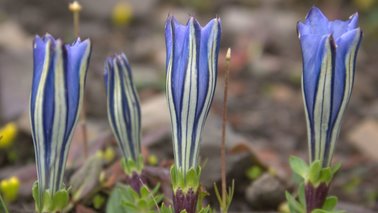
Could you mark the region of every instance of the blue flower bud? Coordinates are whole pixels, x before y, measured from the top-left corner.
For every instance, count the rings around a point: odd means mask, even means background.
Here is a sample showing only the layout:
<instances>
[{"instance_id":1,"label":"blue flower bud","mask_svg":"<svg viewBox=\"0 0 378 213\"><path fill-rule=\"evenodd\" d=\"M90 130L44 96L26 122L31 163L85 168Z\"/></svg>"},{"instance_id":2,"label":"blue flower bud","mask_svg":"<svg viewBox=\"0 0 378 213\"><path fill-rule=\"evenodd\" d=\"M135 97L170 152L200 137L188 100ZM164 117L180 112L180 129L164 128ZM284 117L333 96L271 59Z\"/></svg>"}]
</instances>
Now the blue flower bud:
<instances>
[{"instance_id":1,"label":"blue flower bud","mask_svg":"<svg viewBox=\"0 0 378 213\"><path fill-rule=\"evenodd\" d=\"M303 61L302 87L306 114L310 155L310 161L321 160L324 166L330 165L335 143L339 133L341 124L342 117L349 101L352 91L354 79L355 65L357 54L362 36L362 32L358 25L358 14L352 15L348 21L335 20L330 22L318 8L313 7L308 14L304 22L298 22L298 32L302 51Z\"/></svg>"},{"instance_id":2,"label":"blue flower bud","mask_svg":"<svg viewBox=\"0 0 378 213\"><path fill-rule=\"evenodd\" d=\"M207 25L203 27L192 17L189 20L186 25L180 24L173 16L169 16L166 22L165 31L167 60L166 65L167 74L166 81L166 90L172 125L175 163L176 167L186 173L190 168L194 168L198 166L199 146L202 130L212 102L216 85L217 73L217 66L221 33L221 22L219 18L212 19Z\"/></svg>"},{"instance_id":3,"label":"blue flower bud","mask_svg":"<svg viewBox=\"0 0 378 213\"><path fill-rule=\"evenodd\" d=\"M82 41L78 38L73 44L63 44L61 40L55 39L50 35L47 34L42 37L36 36L34 40L33 56L34 68L30 102L30 119L32 131L32 136L34 144L38 181L39 194L42 195L44 191L48 190L53 194L63 188L63 177L67 155L69 149L73 131L77 123L82 102L87 69L91 52L91 44L89 39Z\"/></svg>"}]
</instances>

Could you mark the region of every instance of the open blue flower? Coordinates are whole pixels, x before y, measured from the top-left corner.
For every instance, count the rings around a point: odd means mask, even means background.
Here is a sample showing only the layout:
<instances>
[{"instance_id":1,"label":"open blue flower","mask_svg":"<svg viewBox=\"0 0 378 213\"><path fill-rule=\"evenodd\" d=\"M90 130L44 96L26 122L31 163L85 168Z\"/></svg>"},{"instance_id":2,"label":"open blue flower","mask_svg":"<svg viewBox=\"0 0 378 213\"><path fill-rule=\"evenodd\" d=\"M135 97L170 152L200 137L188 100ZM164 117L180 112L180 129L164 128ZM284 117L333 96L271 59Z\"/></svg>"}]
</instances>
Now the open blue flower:
<instances>
[{"instance_id":1,"label":"open blue flower","mask_svg":"<svg viewBox=\"0 0 378 213\"><path fill-rule=\"evenodd\" d=\"M141 146L140 142L141 134L141 116L139 99L132 76L132 72L125 54L120 54L108 58L105 65L105 83L107 90L107 99L108 117L111 128L115 136L117 142L122 152L123 156L126 160L130 159L137 161L141 153Z\"/></svg>"},{"instance_id":2,"label":"open blue flower","mask_svg":"<svg viewBox=\"0 0 378 213\"><path fill-rule=\"evenodd\" d=\"M83 95L87 69L91 51L91 44L88 39L83 41L78 39L72 44L63 44L61 40L57 40L47 34L42 37L36 36L34 40L33 54L34 56L34 68L32 85L30 103L30 119L35 152L38 180L38 186L41 196L46 189L52 194L63 188L63 177L67 154L69 149L73 131L78 120Z\"/></svg>"},{"instance_id":3,"label":"open blue flower","mask_svg":"<svg viewBox=\"0 0 378 213\"><path fill-rule=\"evenodd\" d=\"M330 165L335 143L339 133L342 117L350 98L354 81L355 65L357 54L362 36L362 32L358 25L358 14L352 15L349 20L345 21L337 20L330 22L318 8L313 7L308 14L304 22L298 22L298 32L302 51L303 61L302 87L307 121L310 156L310 161L321 160L324 166Z\"/></svg>"},{"instance_id":4,"label":"open blue flower","mask_svg":"<svg viewBox=\"0 0 378 213\"><path fill-rule=\"evenodd\" d=\"M216 85L217 73L217 66L221 33L221 22L219 18L212 19L207 25L203 27L191 16L186 25L180 24L173 16L169 16L166 22L165 30L166 46L166 68L167 72L166 89L172 124L175 163L176 167L185 173L189 168L194 168L198 165L199 145L202 130L212 102Z\"/></svg>"}]
</instances>

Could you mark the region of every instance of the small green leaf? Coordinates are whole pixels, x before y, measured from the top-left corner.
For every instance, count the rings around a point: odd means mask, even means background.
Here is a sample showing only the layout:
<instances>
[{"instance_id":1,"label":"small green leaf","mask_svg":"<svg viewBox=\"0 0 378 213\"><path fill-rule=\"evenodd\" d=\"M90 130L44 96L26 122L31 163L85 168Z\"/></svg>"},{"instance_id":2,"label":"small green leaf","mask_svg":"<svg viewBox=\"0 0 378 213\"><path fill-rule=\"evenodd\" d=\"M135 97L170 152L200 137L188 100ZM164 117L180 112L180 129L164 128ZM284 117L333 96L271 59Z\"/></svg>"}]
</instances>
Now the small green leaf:
<instances>
[{"instance_id":1,"label":"small green leaf","mask_svg":"<svg viewBox=\"0 0 378 213\"><path fill-rule=\"evenodd\" d=\"M125 211L124 207L121 205L123 194L125 194L126 191L124 187L120 187L122 186L119 184L116 185L111 193L109 198L107 202L106 208L106 212L109 213L124 213Z\"/></svg>"},{"instance_id":2,"label":"small green leaf","mask_svg":"<svg viewBox=\"0 0 378 213\"><path fill-rule=\"evenodd\" d=\"M336 163L338 164L333 165L331 168L332 177L339 171L341 167L341 163Z\"/></svg>"},{"instance_id":3,"label":"small green leaf","mask_svg":"<svg viewBox=\"0 0 378 213\"><path fill-rule=\"evenodd\" d=\"M246 176L251 180L254 180L261 176L262 172L263 172L261 167L257 166L253 166L249 168L248 168L246 172Z\"/></svg>"},{"instance_id":4,"label":"small green leaf","mask_svg":"<svg viewBox=\"0 0 378 213\"><path fill-rule=\"evenodd\" d=\"M39 193L38 182L36 182L38 181L34 182L32 189L32 196L35 202L35 207L37 212L41 212L42 210L42 203L40 201L39 197Z\"/></svg>"},{"instance_id":5,"label":"small green leaf","mask_svg":"<svg viewBox=\"0 0 378 213\"><path fill-rule=\"evenodd\" d=\"M300 213L304 212L304 207L296 200L295 199L290 193L286 191L285 193L286 199L289 205L290 211L292 213Z\"/></svg>"},{"instance_id":6,"label":"small green leaf","mask_svg":"<svg viewBox=\"0 0 378 213\"><path fill-rule=\"evenodd\" d=\"M94 208L98 210L103 206L106 200L105 199L102 195L98 194L96 195L95 195L92 201Z\"/></svg>"},{"instance_id":7,"label":"small green leaf","mask_svg":"<svg viewBox=\"0 0 378 213\"><path fill-rule=\"evenodd\" d=\"M219 191L217 186L215 182L214 184L213 184L216 197L220 206L222 206L223 200L222 202L222 198Z\"/></svg>"},{"instance_id":8,"label":"small green leaf","mask_svg":"<svg viewBox=\"0 0 378 213\"><path fill-rule=\"evenodd\" d=\"M183 189L185 186L185 178L183 173L182 170L177 170L177 184L178 188L179 188Z\"/></svg>"},{"instance_id":9,"label":"small green leaf","mask_svg":"<svg viewBox=\"0 0 378 213\"><path fill-rule=\"evenodd\" d=\"M186 175L186 182L185 187L190 188L197 189L199 185L199 176L198 178L197 173L195 169L191 168L191 170L190 168Z\"/></svg>"},{"instance_id":10,"label":"small green leaf","mask_svg":"<svg viewBox=\"0 0 378 213\"><path fill-rule=\"evenodd\" d=\"M137 203L137 207L140 209L148 209L148 205L146 201L144 200L138 200Z\"/></svg>"},{"instance_id":11,"label":"small green leaf","mask_svg":"<svg viewBox=\"0 0 378 213\"><path fill-rule=\"evenodd\" d=\"M173 210L171 206L165 206L165 205L163 202L160 208L160 213L173 213Z\"/></svg>"},{"instance_id":12,"label":"small green leaf","mask_svg":"<svg viewBox=\"0 0 378 213\"><path fill-rule=\"evenodd\" d=\"M143 197L148 197L150 193L147 187L146 186L142 186L140 189L140 196Z\"/></svg>"},{"instance_id":13,"label":"small green leaf","mask_svg":"<svg viewBox=\"0 0 378 213\"><path fill-rule=\"evenodd\" d=\"M318 161L314 161L310 166L310 167L307 180L311 183L315 185L317 185L319 180L320 172L322 168L321 162L317 160Z\"/></svg>"},{"instance_id":14,"label":"small green leaf","mask_svg":"<svg viewBox=\"0 0 378 213\"><path fill-rule=\"evenodd\" d=\"M327 197L327 198L324 203L322 209L331 211L334 210L335 206L336 207L338 200L339 199L335 196L331 196Z\"/></svg>"},{"instance_id":15,"label":"small green leaf","mask_svg":"<svg viewBox=\"0 0 378 213\"><path fill-rule=\"evenodd\" d=\"M151 192L153 195L157 194L159 190L160 186L160 183L157 183L157 184Z\"/></svg>"},{"instance_id":16,"label":"small green leaf","mask_svg":"<svg viewBox=\"0 0 378 213\"><path fill-rule=\"evenodd\" d=\"M55 211L60 211L62 210L68 205L69 201L69 195L67 190L63 189L55 193L53 197L52 198L52 209Z\"/></svg>"},{"instance_id":17,"label":"small green leaf","mask_svg":"<svg viewBox=\"0 0 378 213\"><path fill-rule=\"evenodd\" d=\"M51 194L49 190L45 190L47 191L44 191L43 196L43 205L42 212L49 212L53 210L53 202L52 202L53 200Z\"/></svg>"},{"instance_id":18,"label":"small green leaf","mask_svg":"<svg viewBox=\"0 0 378 213\"><path fill-rule=\"evenodd\" d=\"M305 191L305 188L303 183L301 183L298 188L298 198L301 205L302 207L303 205L303 209L306 209Z\"/></svg>"},{"instance_id":19,"label":"small green leaf","mask_svg":"<svg viewBox=\"0 0 378 213\"><path fill-rule=\"evenodd\" d=\"M331 168L329 167L322 169L319 176L319 183L324 183L329 184L331 182L332 178Z\"/></svg>"},{"instance_id":20,"label":"small green leaf","mask_svg":"<svg viewBox=\"0 0 378 213\"><path fill-rule=\"evenodd\" d=\"M295 156L290 156L289 161L290 166L293 172L297 174L303 178L305 179L307 175L309 169L308 166L305 161L302 160L302 159Z\"/></svg>"},{"instance_id":21,"label":"small green leaf","mask_svg":"<svg viewBox=\"0 0 378 213\"><path fill-rule=\"evenodd\" d=\"M4 201L3 200L1 194L0 195L0 212L7 213L8 213L8 211Z\"/></svg>"},{"instance_id":22,"label":"small green leaf","mask_svg":"<svg viewBox=\"0 0 378 213\"><path fill-rule=\"evenodd\" d=\"M207 205L206 207L199 210L198 213L211 213L212 211L211 207L209 206L211 205Z\"/></svg>"},{"instance_id":23,"label":"small green leaf","mask_svg":"<svg viewBox=\"0 0 378 213\"><path fill-rule=\"evenodd\" d=\"M134 203L127 201L122 201L121 205L126 209L123 212L137 213L138 211L138 206ZM111 213L110 211L109 213Z\"/></svg>"},{"instance_id":24,"label":"small green leaf","mask_svg":"<svg viewBox=\"0 0 378 213\"><path fill-rule=\"evenodd\" d=\"M175 189L177 186L177 181L178 183L177 178L178 174L177 176L177 171L175 166L172 166L170 170L171 179L171 183L173 187L174 192L176 189Z\"/></svg>"}]
</instances>

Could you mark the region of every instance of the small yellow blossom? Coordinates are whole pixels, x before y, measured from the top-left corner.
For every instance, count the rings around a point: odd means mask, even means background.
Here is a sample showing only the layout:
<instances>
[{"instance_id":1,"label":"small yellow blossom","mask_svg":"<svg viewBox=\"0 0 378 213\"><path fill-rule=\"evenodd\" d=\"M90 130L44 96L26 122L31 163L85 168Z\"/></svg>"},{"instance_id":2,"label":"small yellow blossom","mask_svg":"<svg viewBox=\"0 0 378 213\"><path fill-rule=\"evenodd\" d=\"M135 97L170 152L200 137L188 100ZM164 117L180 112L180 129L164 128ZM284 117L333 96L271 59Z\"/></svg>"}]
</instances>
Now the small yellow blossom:
<instances>
[{"instance_id":1,"label":"small yellow blossom","mask_svg":"<svg viewBox=\"0 0 378 213\"><path fill-rule=\"evenodd\" d=\"M157 165L158 163L158 159L156 155L149 155L147 159L148 164L152 165L153 166Z\"/></svg>"},{"instance_id":2,"label":"small yellow blossom","mask_svg":"<svg viewBox=\"0 0 378 213\"><path fill-rule=\"evenodd\" d=\"M110 162L114 160L116 154L113 148L111 147L107 147L103 152L103 158L108 162Z\"/></svg>"},{"instance_id":3,"label":"small yellow blossom","mask_svg":"<svg viewBox=\"0 0 378 213\"><path fill-rule=\"evenodd\" d=\"M11 146L15 140L17 133L17 126L15 125L16 124L12 122L10 123L9 123L2 128L0 130L0 149L5 149Z\"/></svg>"},{"instance_id":4,"label":"small yellow blossom","mask_svg":"<svg viewBox=\"0 0 378 213\"><path fill-rule=\"evenodd\" d=\"M114 7L112 13L112 21L114 25L120 27L126 25L131 21L133 14L132 7L128 4L124 2L118 2Z\"/></svg>"},{"instance_id":5,"label":"small yellow blossom","mask_svg":"<svg viewBox=\"0 0 378 213\"><path fill-rule=\"evenodd\" d=\"M8 179L5 179L0 182L0 191L3 197L6 202L11 202L17 199L18 194L20 186L20 182L18 178L14 176L13 176Z\"/></svg>"}]
</instances>

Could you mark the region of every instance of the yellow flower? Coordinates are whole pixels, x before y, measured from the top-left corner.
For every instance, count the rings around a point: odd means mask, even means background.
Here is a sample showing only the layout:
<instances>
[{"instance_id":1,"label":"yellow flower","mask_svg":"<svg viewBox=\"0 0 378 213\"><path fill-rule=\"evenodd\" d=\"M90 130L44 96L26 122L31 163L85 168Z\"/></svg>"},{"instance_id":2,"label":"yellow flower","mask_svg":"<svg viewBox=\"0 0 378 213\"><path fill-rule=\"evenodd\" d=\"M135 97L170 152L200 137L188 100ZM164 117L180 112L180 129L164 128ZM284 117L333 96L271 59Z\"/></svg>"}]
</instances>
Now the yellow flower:
<instances>
[{"instance_id":1,"label":"yellow flower","mask_svg":"<svg viewBox=\"0 0 378 213\"><path fill-rule=\"evenodd\" d=\"M152 154L148 156L147 160L148 164L153 165L151 166L156 166L158 163L158 159L156 155L152 155Z\"/></svg>"},{"instance_id":2,"label":"yellow flower","mask_svg":"<svg viewBox=\"0 0 378 213\"><path fill-rule=\"evenodd\" d=\"M15 140L17 133L17 126L12 122L6 125L1 129L0 130L0 149L4 149L9 147L12 145Z\"/></svg>"},{"instance_id":3,"label":"yellow flower","mask_svg":"<svg viewBox=\"0 0 378 213\"><path fill-rule=\"evenodd\" d=\"M17 198L20 186L20 182L18 178L14 176L13 176L8 179L2 180L0 183L0 191L3 197L6 202L11 202L15 200Z\"/></svg>"},{"instance_id":4,"label":"yellow flower","mask_svg":"<svg viewBox=\"0 0 378 213\"><path fill-rule=\"evenodd\" d=\"M105 161L110 162L115 158L116 154L113 148L109 147L107 147L103 153L104 154L103 158L104 156L104 160L107 160Z\"/></svg>"},{"instance_id":5,"label":"yellow flower","mask_svg":"<svg viewBox=\"0 0 378 213\"><path fill-rule=\"evenodd\" d=\"M133 14L132 8L129 4L122 2L118 2L113 9L112 14L112 21L114 25L120 27L128 24L132 18Z\"/></svg>"}]
</instances>

